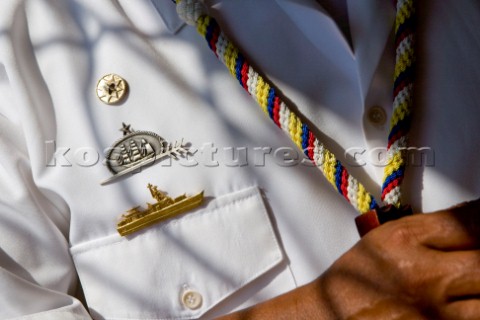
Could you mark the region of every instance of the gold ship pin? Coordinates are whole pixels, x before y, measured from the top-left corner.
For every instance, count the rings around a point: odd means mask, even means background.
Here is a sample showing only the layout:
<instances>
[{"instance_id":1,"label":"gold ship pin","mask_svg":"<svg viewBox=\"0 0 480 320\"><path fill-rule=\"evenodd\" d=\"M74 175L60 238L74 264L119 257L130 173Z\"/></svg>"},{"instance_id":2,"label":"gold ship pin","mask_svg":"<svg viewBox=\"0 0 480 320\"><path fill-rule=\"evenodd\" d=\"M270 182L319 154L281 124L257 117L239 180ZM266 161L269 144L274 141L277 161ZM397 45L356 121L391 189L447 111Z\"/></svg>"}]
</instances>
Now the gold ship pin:
<instances>
[{"instance_id":1,"label":"gold ship pin","mask_svg":"<svg viewBox=\"0 0 480 320\"><path fill-rule=\"evenodd\" d=\"M121 236L125 236L155 224L177 216L201 205L203 201L203 191L193 196L188 197L184 194L174 198L170 198L164 193L158 190L157 186L153 186L152 184L148 184L147 188L149 189L152 196L157 202L153 204L147 203L147 210L142 210L139 205L127 211L127 213L122 215L120 220L117 224L117 230Z\"/></svg>"}]
</instances>

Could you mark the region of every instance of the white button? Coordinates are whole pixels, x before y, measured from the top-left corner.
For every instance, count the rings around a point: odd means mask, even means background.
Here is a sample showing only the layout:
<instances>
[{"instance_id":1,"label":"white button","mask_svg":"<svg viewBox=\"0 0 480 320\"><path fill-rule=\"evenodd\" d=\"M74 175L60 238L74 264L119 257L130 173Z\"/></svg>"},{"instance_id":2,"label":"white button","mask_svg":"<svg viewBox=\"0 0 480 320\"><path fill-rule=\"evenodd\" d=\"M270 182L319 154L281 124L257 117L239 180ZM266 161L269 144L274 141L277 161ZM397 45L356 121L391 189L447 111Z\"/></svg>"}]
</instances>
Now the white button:
<instances>
[{"instance_id":1,"label":"white button","mask_svg":"<svg viewBox=\"0 0 480 320\"><path fill-rule=\"evenodd\" d=\"M387 117L385 110L381 107L377 106L374 106L369 109L368 114L368 119L371 123L375 125L380 125L378 126L385 124Z\"/></svg>"},{"instance_id":2,"label":"white button","mask_svg":"<svg viewBox=\"0 0 480 320\"><path fill-rule=\"evenodd\" d=\"M195 291L191 290L185 290L182 295L181 300L184 306L188 308L188 309L195 310L201 307L203 300L202 295L199 293Z\"/></svg>"}]
</instances>

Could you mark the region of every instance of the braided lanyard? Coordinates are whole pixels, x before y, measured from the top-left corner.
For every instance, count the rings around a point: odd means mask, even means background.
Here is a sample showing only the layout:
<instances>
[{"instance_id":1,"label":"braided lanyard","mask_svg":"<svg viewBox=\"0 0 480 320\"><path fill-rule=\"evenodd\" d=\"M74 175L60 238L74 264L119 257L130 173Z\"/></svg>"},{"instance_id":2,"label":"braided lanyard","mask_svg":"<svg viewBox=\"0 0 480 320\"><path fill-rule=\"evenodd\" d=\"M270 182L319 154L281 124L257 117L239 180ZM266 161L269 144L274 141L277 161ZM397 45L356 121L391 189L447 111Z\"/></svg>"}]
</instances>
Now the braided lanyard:
<instances>
[{"instance_id":1,"label":"braided lanyard","mask_svg":"<svg viewBox=\"0 0 480 320\"><path fill-rule=\"evenodd\" d=\"M253 68L233 43L229 41L213 18L205 14L203 6L199 0L173 0L177 6L177 14L190 25L196 25L198 31L206 40L210 48L214 53L225 65L240 84L256 101L268 117L290 137L293 141L320 170L333 187L360 213L364 214L380 208L375 199L358 180L353 177L334 155L319 140L298 115L287 106L277 94L273 85ZM390 208L401 208L401 184L405 175L407 136L410 126L413 97L415 54L415 15L414 0L395 0L396 13L395 26L395 41L396 53L393 92L394 90L393 109L387 147L387 163L384 169L381 200Z\"/></svg>"}]
</instances>

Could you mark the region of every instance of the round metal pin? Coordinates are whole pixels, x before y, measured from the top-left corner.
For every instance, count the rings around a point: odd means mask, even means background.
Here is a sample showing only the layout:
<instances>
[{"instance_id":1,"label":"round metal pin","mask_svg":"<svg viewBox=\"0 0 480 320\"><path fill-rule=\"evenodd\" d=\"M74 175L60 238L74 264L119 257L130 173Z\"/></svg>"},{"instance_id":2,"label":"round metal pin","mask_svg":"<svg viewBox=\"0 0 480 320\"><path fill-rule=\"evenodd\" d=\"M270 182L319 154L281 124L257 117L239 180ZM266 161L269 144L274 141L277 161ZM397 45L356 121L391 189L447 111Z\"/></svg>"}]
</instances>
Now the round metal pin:
<instances>
[{"instance_id":1,"label":"round metal pin","mask_svg":"<svg viewBox=\"0 0 480 320\"><path fill-rule=\"evenodd\" d=\"M125 99L128 92L128 86L127 82L123 78L118 75L114 74L109 74L104 76L99 80L97 84L96 91L98 98L103 102L110 105L117 104L121 102Z\"/></svg>"}]
</instances>

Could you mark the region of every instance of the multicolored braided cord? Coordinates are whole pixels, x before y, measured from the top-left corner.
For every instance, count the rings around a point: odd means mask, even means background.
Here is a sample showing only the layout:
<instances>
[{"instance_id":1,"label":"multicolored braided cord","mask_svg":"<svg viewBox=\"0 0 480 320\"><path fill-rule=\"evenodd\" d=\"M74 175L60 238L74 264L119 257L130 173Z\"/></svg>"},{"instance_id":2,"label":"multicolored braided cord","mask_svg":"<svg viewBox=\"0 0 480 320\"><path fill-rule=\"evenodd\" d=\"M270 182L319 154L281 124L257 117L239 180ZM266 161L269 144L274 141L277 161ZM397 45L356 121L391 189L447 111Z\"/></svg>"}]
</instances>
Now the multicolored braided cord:
<instances>
[{"instance_id":1,"label":"multicolored braided cord","mask_svg":"<svg viewBox=\"0 0 480 320\"><path fill-rule=\"evenodd\" d=\"M211 16L206 15L199 0L176 0L178 15L189 24L197 26L197 30L206 40L210 48L214 53L225 65L232 75L260 106L264 112L277 126L283 130L304 153L320 170L333 187L360 213L365 213L379 206L375 199L358 180L354 178L333 154L319 140L300 117L286 105L278 95L274 86L254 69L238 49L224 34L215 20ZM396 28L396 57L394 91L394 108L391 123L391 129L388 140L388 164L385 168L385 175L382 187L382 201L400 207L400 186L405 172L406 154L403 150L406 146L406 136L410 123L410 112L413 94L414 42L414 11L413 0L397 0L396 5L397 9Z\"/></svg>"},{"instance_id":2,"label":"multicolored braided cord","mask_svg":"<svg viewBox=\"0 0 480 320\"><path fill-rule=\"evenodd\" d=\"M400 187L404 177L405 171L407 152L407 135L410 128L411 118L411 111L413 106L413 102L415 67L415 34L416 20L414 0L395 0L396 10L395 34L396 62L395 60L393 95L393 112L390 125L390 131L388 136L387 153L387 164L384 170L384 175L382 187L382 199L385 203L400 207L401 203L401 196Z\"/></svg>"}]
</instances>

